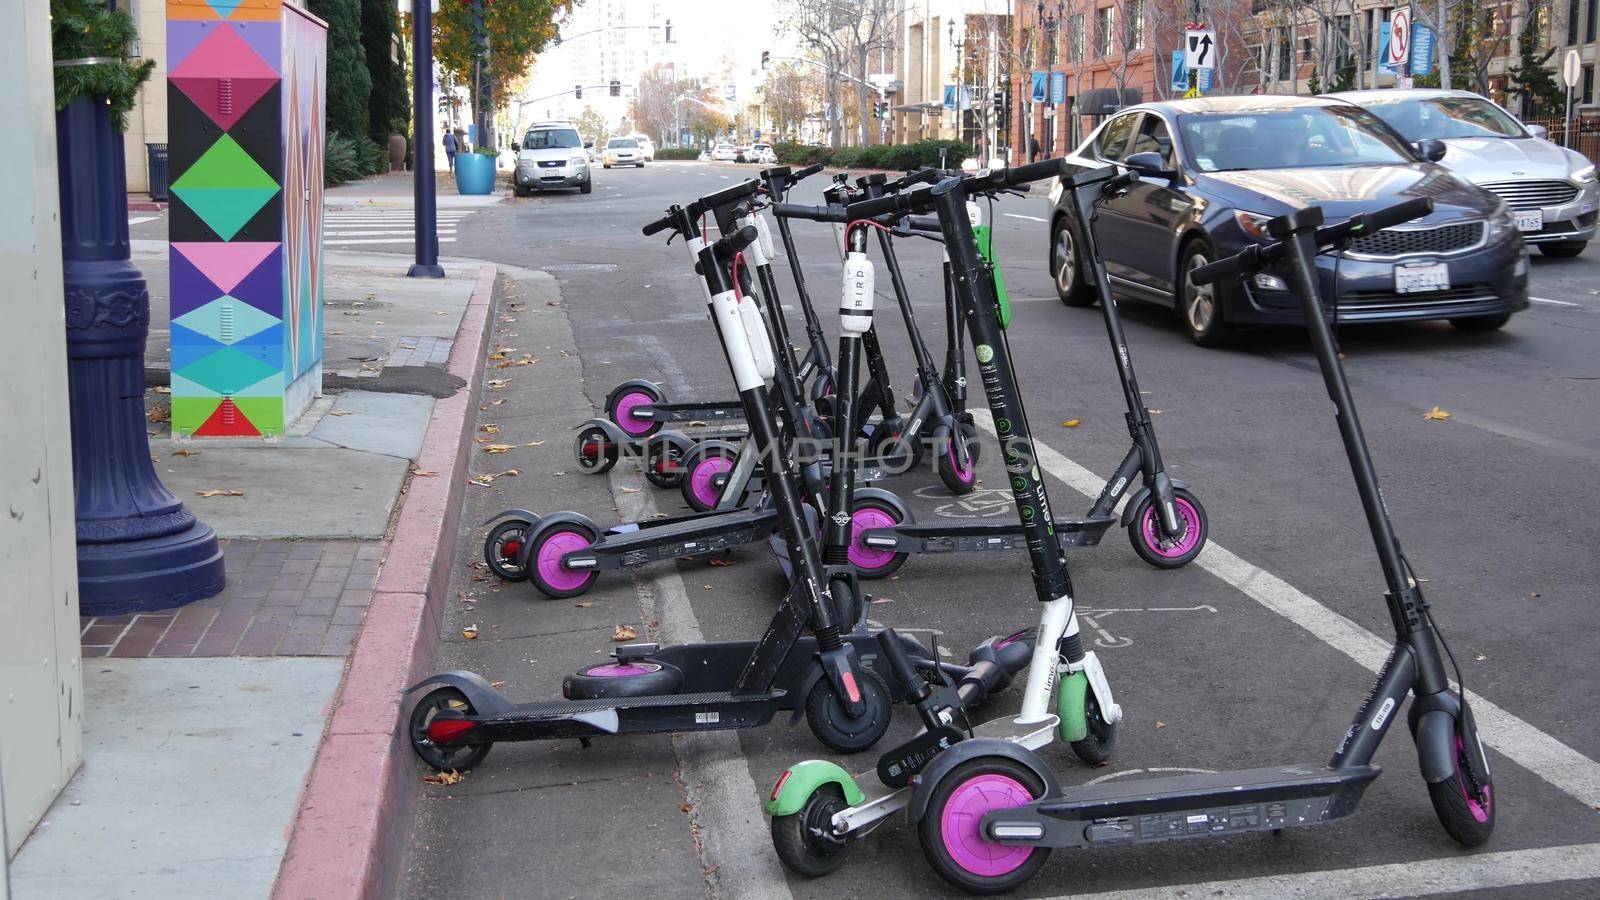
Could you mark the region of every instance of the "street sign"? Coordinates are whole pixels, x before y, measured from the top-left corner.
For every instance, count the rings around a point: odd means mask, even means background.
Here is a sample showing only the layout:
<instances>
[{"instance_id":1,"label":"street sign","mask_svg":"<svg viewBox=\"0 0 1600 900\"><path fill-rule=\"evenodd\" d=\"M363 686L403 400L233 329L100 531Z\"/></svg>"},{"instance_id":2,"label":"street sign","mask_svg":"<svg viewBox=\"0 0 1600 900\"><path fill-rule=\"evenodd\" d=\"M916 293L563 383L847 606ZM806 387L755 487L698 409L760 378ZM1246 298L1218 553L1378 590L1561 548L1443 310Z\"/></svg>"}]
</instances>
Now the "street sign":
<instances>
[{"instance_id":1,"label":"street sign","mask_svg":"<svg viewBox=\"0 0 1600 900\"><path fill-rule=\"evenodd\" d=\"M1391 68L1400 69L1408 60L1410 53L1411 16L1409 7L1398 7L1392 11L1390 23L1390 38L1382 61Z\"/></svg>"},{"instance_id":2,"label":"street sign","mask_svg":"<svg viewBox=\"0 0 1600 900\"><path fill-rule=\"evenodd\" d=\"M1581 60L1578 51L1574 49L1569 51L1562 61L1561 74L1564 85L1569 89L1577 87L1581 74Z\"/></svg>"},{"instance_id":3,"label":"street sign","mask_svg":"<svg viewBox=\"0 0 1600 900\"><path fill-rule=\"evenodd\" d=\"M728 82L723 85L723 97L726 102L736 102L737 90L735 82Z\"/></svg>"},{"instance_id":4,"label":"street sign","mask_svg":"<svg viewBox=\"0 0 1600 900\"><path fill-rule=\"evenodd\" d=\"M1185 32L1186 46L1185 56L1187 67L1200 71L1213 69L1217 44L1216 32L1208 29L1192 29Z\"/></svg>"},{"instance_id":5,"label":"street sign","mask_svg":"<svg viewBox=\"0 0 1600 900\"><path fill-rule=\"evenodd\" d=\"M1048 83L1049 73L1042 71L1031 72L1031 87L1030 100L1035 103L1045 103L1048 99Z\"/></svg>"}]
</instances>

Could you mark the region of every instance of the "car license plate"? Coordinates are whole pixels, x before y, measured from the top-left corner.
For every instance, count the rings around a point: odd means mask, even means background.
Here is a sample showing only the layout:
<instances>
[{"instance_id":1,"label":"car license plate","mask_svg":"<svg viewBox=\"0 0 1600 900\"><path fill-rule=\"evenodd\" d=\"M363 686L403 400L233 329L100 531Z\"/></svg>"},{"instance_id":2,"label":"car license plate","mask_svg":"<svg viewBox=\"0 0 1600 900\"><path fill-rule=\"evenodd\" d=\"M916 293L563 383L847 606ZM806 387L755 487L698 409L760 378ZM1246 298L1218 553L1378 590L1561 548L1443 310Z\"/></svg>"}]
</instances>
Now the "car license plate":
<instances>
[{"instance_id":1,"label":"car license plate","mask_svg":"<svg viewBox=\"0 0 1600 900\"><path fill-rule=\"evenodd\" d=\"M1444 263L1397 265L1394 271L1396 293L1402 294L1446 290L1450 287L1448 266Z\"/></svg>"},{"instance_id":2,"label":"car license plate","mask_svg":"<svg viewBox=\"0 0 1600 900\"><path fill-rule=\"evenodd\" d=\"M1542 209L1530 211L1514 213L1516 227L1522 232L1538 232L1543 230L1544 225Z\"/></svg>"}]
</instances>

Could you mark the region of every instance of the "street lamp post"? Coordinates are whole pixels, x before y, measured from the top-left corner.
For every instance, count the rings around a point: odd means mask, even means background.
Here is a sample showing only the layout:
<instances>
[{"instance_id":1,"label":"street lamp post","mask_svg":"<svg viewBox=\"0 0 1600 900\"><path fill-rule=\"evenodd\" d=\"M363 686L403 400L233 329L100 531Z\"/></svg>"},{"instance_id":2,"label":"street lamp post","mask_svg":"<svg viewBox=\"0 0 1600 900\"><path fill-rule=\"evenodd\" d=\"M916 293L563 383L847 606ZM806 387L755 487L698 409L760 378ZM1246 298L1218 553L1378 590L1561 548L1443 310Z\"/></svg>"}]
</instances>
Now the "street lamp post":
<instances>
[{"instance_id":1,"label":"street lamp post","mask_svg":"<svg viewBox=\"0 0 1600 900\"><path fill-rule=\"evenodd\" d=\"M144 357L149 330L150 300L145 280L131 261L126 210L126 176L123 144L105 100L83 94L56 115L66 334L68 362L80 610L83 615L116 615L172 607L215 595L224 587L224 559L213 528L202 523L161 482L154 470L146 428ZM69 65L96 64L104 59L62 61Z\"/></svg>"},{"instance_id":2,"label":"street lamp post","mask_svg":"<svg viewBox=\"0 0 1600 900\"><path fill-rule=\"evenodd\" d=\"M408 271L408 277L442 278L446 275L438 262L438 244L436 226L436 178L434 170L433 99L433 70L431 0L413 0L412 31L414 145L413 149L415 262Z\"/></svg>"}]
</instances>

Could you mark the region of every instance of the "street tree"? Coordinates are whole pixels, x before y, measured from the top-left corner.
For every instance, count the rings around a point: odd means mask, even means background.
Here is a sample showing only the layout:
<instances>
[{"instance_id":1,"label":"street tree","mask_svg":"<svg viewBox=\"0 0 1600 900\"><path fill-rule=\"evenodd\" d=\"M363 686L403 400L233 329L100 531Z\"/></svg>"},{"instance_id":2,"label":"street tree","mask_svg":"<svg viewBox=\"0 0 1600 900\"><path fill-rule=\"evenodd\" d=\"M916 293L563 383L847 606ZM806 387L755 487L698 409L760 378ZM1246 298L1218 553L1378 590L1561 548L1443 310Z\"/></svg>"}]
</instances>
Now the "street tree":
<instances>
[{"instance_id":1,"label":"street tree","mask_svg":"<svg viewBox=\"0 0 1600 900\"><path fill-rule=\"evenodd\" d=\"M895 42L899 19L899 4L893 0L780 0L778 32L792 34L819 57L825 72L825 86L830 112L830 145L836 147L840 144L841 81L853 81L857 101L855 117L862 146L870 143L873 104L878 96L867 84L868 63L874 52L889 53ZM853 78L842 78L853 70Z\"/></svg>"},{"instance_id":2,"label":"street tree","mask_svg":"<svg viewBox=\"0 0 1600 900\"><path fill-rule=\"evenodd\" d=\"M307 10L328 23L326 55L326 87L327 91L326 130L350 140L362 140L369 134L368 105L372 90L372 83L362 42L361 12L359 0L309 0Z\"/></svg>"},{"instance_id":3,"label":"street tree","mask_svg":"<svg viewBox=\"0 0 1600 900\"><path fill-rule=\"evenodd\" d=\"M823 89L822 79L814 67L790 62L785 62L773 68L766 77L765 96L767 111L780 135L789 136L797 134L805 120L820 107Z\"/></svg>"},{"instance_id":4,"label":"street tree","mask_svg":"<svg viewBox=\"0 0 1600 900\"><path fill-rule=\"evenodd\" d=\"M360 17L362 42L366 65L371 79L371 86L367 104L368 118L367 135L382 147L391 132L405 134L410 120L410 106L406 74L405 43L400 41L398 61L391 58L397 27L396 4L391 0L361 0Z\"/></svg>"},{"instance_id":5,"label":"street tree","mask_svg":"<svg viewBox=\"0 0 1600 900\"><path fill-rule=\"evenodd\" d=\"M1532 0L1525 8L1517 41L1517 60L1507 70L1508 92L1519 99L1521 116L1528 117L1559 113L1563 107L1564 100L1563 89L1556 80L1552 68L1547 64L1558 48L1549 38L1548 29L1550 6L1547 0Z\"/></svg>"},{"instance_id":6,"label":"street tree","mask_svg":"<svg viewBox=\"0 0 1600 900\"><path fill-rule=\"evenodd\" d=\"M628 114L636 130L650 136L659 145L667 144L666 137L674 133L677 121L677 97L687 89L687 83L676 78L670 69L658 66L653 70L642 74L639 79L635 96L630 100Z\"/></svg>"},{"instance_id":7,"label":"street tree","mask_svg":"<svg viewBox=\"0 0 1600 900\"><path fill-rule=\"evenodd\" d=\"M586 105L582 111L571 120L584 141L593 141L597 147L603 147L608 139L613 135L613 129L607 118L591 105Z\"/></svg>"},{"instance_id":8,"label":"street tree","mask_svg":"<svg viewBox=\"0 0 1600 900\"><path fill-rule=\"evenodd\" d=\"M487 35L488 53L484 79L492 100L510 97L509 87L528 72L537 54L558 37L557 19L572 7L574 0L484 0L484 27ZM474 4L468 0L452 0L441 5L434 19L435 55L439 66L461 83L468 84L474 111L481 107L478 83L473 77L477 60L477 48L474 38Z\"/></svg>"}]
</instances>

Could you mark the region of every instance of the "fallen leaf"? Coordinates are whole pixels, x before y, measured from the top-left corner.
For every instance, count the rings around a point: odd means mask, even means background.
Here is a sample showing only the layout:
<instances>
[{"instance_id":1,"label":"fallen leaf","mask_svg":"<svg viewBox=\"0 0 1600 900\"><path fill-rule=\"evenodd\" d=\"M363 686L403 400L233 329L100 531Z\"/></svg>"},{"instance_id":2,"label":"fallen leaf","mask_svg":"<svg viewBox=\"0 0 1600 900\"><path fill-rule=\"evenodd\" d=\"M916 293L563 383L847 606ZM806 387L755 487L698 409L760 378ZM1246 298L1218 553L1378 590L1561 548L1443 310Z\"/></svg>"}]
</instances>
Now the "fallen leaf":
<instances>
[{"instance_id":1,"label":"fallen leaf","mask_svg":"<svg viewBox=\"0 0 1600 900\"><path fill-rule=\"evenodd\" d=\"M1167 727L1166 723L1158 720L1155 724L1155 728L1159 729Z\"/></svg>"},{"instance_id":2,"label":"fallen leaf","mask_svg":"<svg viewBox=\"0 0 1600 900\"><path fill-rule=\"evenodd\" d=\"M202 490L193 492L198 496L205 498L223 496L245 496L244 491L240 490L218 489L212 489L208 490Z\"/></svg>"},{"instance_id":3,"label":"fallen leaf","mask_svg":"<svg viewBox=\"0 0 1600 900\"><path fill-rule=\"evenodd\" d=\"M505 388L511 383L511 379L489 379L484 383L492 390L499 390Z\"/></svg>"},{"instance_id":4,"label":"fallen leaf","mask_svg":"<svg viewBox=\"0 0 1600 900\"><path fill-rule=\"evenodd\" d=\"M633 640L637 638L638 634L636 630L630 626L622 624L616 626L611 639L616 642L620 642Z\"/></svg>"},{"instance_id":5,"label":"fallen leaf","mask_svg":"<svg viewBox=\"0 0 1600 900\"><path fill-rule=\"evenodd\" d=\"M478 627L475 625L470 625L462 628L462 636L468 640L476 640L478 636Z\"/></svg>"},{"instance_id":6,"label":"fallen leaf","mask_svg":"<svg viewBox=\"0 0 1600 900\"><path fill-rule=\"evenodd\" d=\"M593 603L589 601L585 601L583 602L579 602L574 604L576 608L589 608L593 606Z\"/></svg>"},{"instance_id":7,"label":"fallen leaf","mask_svg":"<svg viewBox=\"0 0 1600 900\"><path fill-rule=\"evenodd\" d=\"M495 352L488 355L487 359L492 360L503 360L508 357L502 352Z\"/></svg>"},{"instance_id":8,"label":"fallen leaf","mask_svg":"<svg viewBox=\"0 0 1600 900\"><path fill-rule=\"evenodd\" d=\"M423 477L430 477L438 475L436 471L424 470L414 468L410 471L414 476Z\"/></svg>"},{"instance_id":9,"label":"fallen leaf","mask_svg":"<svg viewBox=\"0 0 1600 900\"><path fill-rule=\"evenodd\" d=\"M330 410L327 414L328 416L341 417L351 415L350 411L334 410Z\"/></svg>"},{"instance_id":10,"label":"fallen leaf","mask_svg":"<svg viewBox=\"0 0 1600 900\"><path fill-rule=\"evenodd\" d=\"M154 454L151 454L150 457L152 463L158 463L161 461L159 457Z\"/></svg>"},{"instance_id":11,"label":"fallen leaf","mask_svg":"<svg viewBox=\"0 0 1600 900\"><path fill-rule=\"evenodd\" d=\"M691 812L692 808L691 804L685 802L681 802L679 806L680 811L686 814Z\"/></svg>"},{"instance_id":12,"label":"fallen leaf","mask_svg":"<svg viewBox=\"0 0 1600 900\"><path fill-rule=\"evenodd\" d=\"M708 559L708 565L715 567L725 567L733 565L734 562L724 557L713 556Z\"/></svg>"},{"instance_id":13,"label":"fallen leaf","mask_svg":"<svg viewBox=\"0 0 1600 900\"><path fill-rule=\"evenodd\" d=\"M546 442L541 440L542 441L532 441L525 444L522 446L535 447L543 446Z\"/></svg>"},{"instance_id":14,"label":"fallen leaf","mask_svg":"<svg viewBox=\"0 0 1600 900\"><path fill-rule=\"evenodd\" d=\"M638 488L626 487L621 488L621 492L625 494L637 493L642 490Z\"/></svg>"},{"instance_id":15,"label":"fallen leaf","mask_svg":"<svg viewBox=\"0 0 1600 900\"><path fill-rule=\"evenodd\" d=\"M487 434L493 434L498 433L501 429L500 425L493 423L487 423L480 426L479 430Z\"/></svg>"},{"instance_id":16,"label":"fallen leaf","mask_svg":"<svg viewBox=\"0 0 1600 900\"><path fill-rule=\"evenodd\" d=\"M1445 420L1451 417L1452 414L1439 408L1436 404L1432 409L1424 413L1423 419L1428 420Z\"/></svg>"},{"instance_id":17,"label":"fallen leaf","mask_svg":"<svg viewBox=\"0 0 1600 900\"><path fill-rule=\"evenodd\" d=\"M709 584L703 585L703 589L708 591L713 590L713 586Z\"/></svg>"},{"instance_id":18,"label":"fallen leaf","mask_svg":"<svg viewBox=\"0 0 1600 900\"><path fill-rule=\"evenodd\" d=\"M501 405L506 402L508 398L501 398L490 401L490 405L497 406Z\"/></svg>"},{"instance_id":19,"label":"fallen leaf","mask_svg":"<svg viewBox=\"0 0 1600 900\"><path fill-rule=\"evenodd\" d=\"M1155 408L1152 408L1148 410L1151 415L1158 415L1164 413L1164 410Z\"/></svg>"},{"instance_id":20,"label":"fallen leaf","mask_svg":"<svg viewBox=\"0 0 1600 900\"><path fill-rule=\"evenodd\" d=\"M166 422L170 421L170 409L166 407L154 407L147 412L147 420L151 422Z\"/></svg>"},{"instance_id":21,"label":"fallen leaf","mask_svg":"<svg viewBox=\"0 0 1600 900\"><path fill-rule=\"evenodd\" d=\"M1062 422L1062 427L1070 428L1074 428L1081 424L1081 419L1074 418Z\"/></svg>"},{"instance_id":22,"label":"fallen leaf","mask_svg":"<svg viewBox=\"0 0 1600 900\"><path fill-rule=\"evenodd\" d=\"M1483 654L1478 654L1476 657L1476 661L1484 661L1487 657Z\"/></svg>"},{"instance_id":23,"label":"fallen leaf","mask_svg":"<svg viewBox=\"0 0 1600 900\"><path fill-rule=\"evenodd\" d=\"M458 783L464 779L464 775L456 770L449 770L423 776L424 783L440 785L453 785Z\"/></svg>"},{"instance_id":24,"label":"fallen leaf","mask_svg":"<svg viewBox=\"0 0 1600 900\"><path fill-rule=\"evenodd\" d=\"M503 681L495 681L491 683L491 688L498 689L504 686L505 682Z\"/></svg>"},{"instance_id":25,"label":"fallen leaf","mask_svg":"<svg viewBox=\"0 0 1600 900\"><path fill-rule=\"evenodd\" d=\"M171 390L170 386L156 386L154 389L155 392L161 394L170 394Z\"/></svg>"},{"instance_id":26,"label":"fallen leaf","mask_svg":"<svg viewBox=\"0 0 1600 900\"><path fill-rule=\"evenodd\" d=\"M192 457L200 455L201 451L195 449L183 448L174 452L174 456L187 457Z\"/></svg>"},{"instance_id":27,"label":"fallen leaf","mask_svg":"<svg viewBox=\"0 0 1600 900\"><path fill-rule=\"evenodd\" d=\"M514 448L514 445L504 444L489 444L483 448L485 452L493 454L504 453Z\"/></svg>"},{"instance_id":28,"label":"fallen leaf","mask_svg":"<svg viewBox=\"0 0 1600 900\"><path fill-rule=\"evenodd\" d=\"M369 371L380 371L382 367L366 363L362 363L360 366L361 369Z\"/></svg>"}]
</instances>

